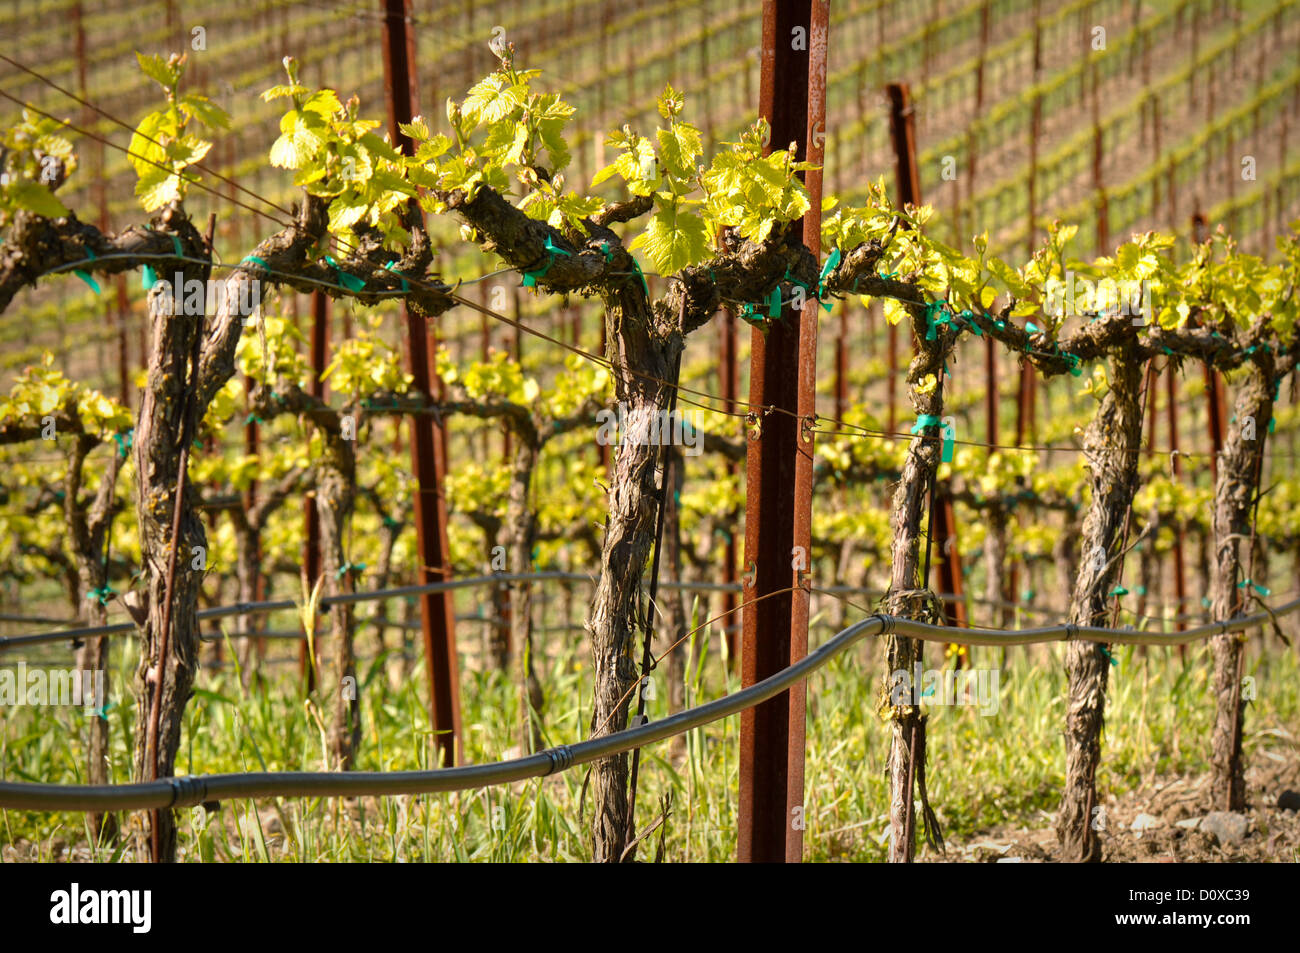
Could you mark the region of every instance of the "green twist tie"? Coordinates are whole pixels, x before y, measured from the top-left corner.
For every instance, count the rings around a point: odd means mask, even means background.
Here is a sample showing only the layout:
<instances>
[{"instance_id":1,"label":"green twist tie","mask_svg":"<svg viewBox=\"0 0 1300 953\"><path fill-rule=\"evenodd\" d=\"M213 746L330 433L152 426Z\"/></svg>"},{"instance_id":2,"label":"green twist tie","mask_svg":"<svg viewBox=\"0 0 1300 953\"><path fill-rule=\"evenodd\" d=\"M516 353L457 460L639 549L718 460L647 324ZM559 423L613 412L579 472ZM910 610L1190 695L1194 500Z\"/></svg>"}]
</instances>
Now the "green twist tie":
<instances>
[{"instance_id":1,"label":"green twist tie","mask_svg":"<svg viewBox=\"0 0 1300 953\"><path fill-rule=\"evenodd\" d=\"M331 255L326 255L324 260L335 272L341 286L346 290L356 293L365 288L365 280L345 272Z\"/></svg>"},{"instance_id":2,"label":"green twist tie","mask_svg":"<svg viewBox=\"0 0 1300 953\"><path fill-rule=\"evenodd\" d=\"M819 277L818 294L822 307L828 312L832 310L832 304L824 300L827 296L826 281L830 274L838 265L842 259L841 250L837 247L832 250L821 270Z\"/></svg>"},{"instance_id":3,"label":"green twist tie","mask_svg":"<svg viewBox=\"0 0 1300 953\"><path fill-rule=\"evenodd\" d=\"M926 312L927 330L925 340L934 341L937 337L937 330L940 325L949 323L950 318L946 310L947 306L944 301L937 301L926 304Z\"/></svg>"},{"instance_id":4,"label":"green twist tie","mask_svg":"<svg viewBox=\"0 0 1300 953\"><path fill-rule=\"evenodd\" d=\"M1104 646L1098 645L1099 648L1103 655L1110 663L1113 667L1118 667L1118 661Z\"/></svg>"},{"instance_id":5,"label":"green twist tie","mask_svg":"<svg viewBox=\"0 0 1300 953\"><path fill-rule=\"evenodd\" d=\"M1267 596L1271 595L1271 590L1267 587L1254 583L1249 577L1237 585L1237 589L1243 589L1249 586L1255 590L1258 595Z\"/></svg>"},{"instance_id":6,"label":"green twist tie","mask_svg":"<svg viewBox=\"0 0 1300 953\"><path fill-rule=\"evenodd\" d=\"M544 241L544 248L547 253L547 260L541 268L524 273L523 286L528 287L535 287L537 279L545 276L554 263L556 253L570 258L572 254L555 245L548 234ZM649 294L647 286L647 298Z\"/></svg>"},{"instance_id":7,"label":"green twist tie","mask_svg":"<svg viewBox=\"0 0 1300 953\"><path fill-rule=\"evenodd\" d=\"M779 319L781 314L782 300L781 290L779 284L772 289L767 300L767 311L769 319Z\"/></svg>"},{"instance_id":8,"label":"green twist tie","mask_svg":"<svg viewBox=\"0 0 1300 953\"><path fill-rule=\"evenodd\" d=\"M1067 352L1062 352L1070 367L1070 375L1078 377L1082 375L1081 360L1077 355Z\"/></svg>"},{"instance_id":9,"label":"green twist tie","mask_svg":"<svg viewBox=\"0 0 1300 953\"><path fill-rule=\"evenodd\" d=\"M1041 333L1041 329L1036 326L1033 322L1027 321L1025 326L1026 336L1036 333ZM1027 338L1024 352L1029 353L1030 349L1030 343Z\"/></svg>"},{"instance_id":10,"label":"green twist tie","mask_svg":"<svg viewBox=\"0 0 1300 953\"><path fill-rule=\"evenodd\" d=\"M888 273L882 272L878 272L878 276L883 279L889 280L897 278L898 272L892 272Z\"/></svg>"},{"instance_id":11,"label":"green twist tie","mask_svg":"<svg viewBox=\"0 0 1300 953\"><path fill-rule=\"evenodd\" d=\"M1140 596L1147 596L1147 587L1143 585L1138 585L1135 590L1136 594Z\"/></svg>"},{"instance_id":12,"label":"green twist tie","mask_svg":"<svg viewBox=\"0 0 1300 953\"><path fill-rule=\"evenodd\" d=\"M1212 608L1212 601L1207 597L1202 597L1201 602L1203 608Z\"/></svg>"},{"instance_id":13,"label":"green twist tie","mask_svg":"<svg viewBox=\"0 0 1300 953\"><path fill-rule=\"evenodd\" d=\"M1268 432L1271 434L1275 432L1276 418L1271 418L1269 423Z\"/></svg>"},{"instance_id":14,"label":"green twist tie","mask_svg":"<svg viewBox=\"0 0 1300 953\"><path fill-rule=\"evenodd\" d=\"M382 525L387 528L396 528L401 525L399 521L390 516L385 515L382 520Z\"/></svg>"},{"instance_id":15,"label":"green twist tie","mask_svg":"<svg viewBox=\"0 0 1300 953\"><path fill-rule=\"evenodd\" d=\"M246 419L246 424L260 424L265 425L266 422L255 413L249 413Z\"/></svg>"},{"instance_id":16,"label":"green twist tie","mask_svg":"<svg viewBox=\"0 0 1300 953\"><path fill-rule=\"evenodd\" d=\"M130 428L125 433L125 437L120 433L113 433L113 438L117 444L120 455L124 460L127 455L127 450L133 445L133 436L134 428Z\"/></svg>"},{"instance_id":17,"label":"green twist tie","mask_svg":"<svg viewBox=\"0 0 1300 953\"><path fill-rule=\"evenodd\" d=\"M613 253L609 246L609 241L601 241L597 246L602 252L607 263L612 261L613 257Z\"/></svg>"},{"instance_id":18,"label":"green twist tie","mask_svg":"<svg viewBox=\"0 0 1300 953\"><path fill-rule=\"evenodd\" d=\"M110 700L97 708L90 710L85 713L88 717L98 717L107 722L107 713L110 708L115 707L115 702Z\"/></svg>"},{"instance_id":19,"label":"green twist tie","mask_svg":"<svg viewBox=\"0 0 1300 953\"><path fill-rule=\"evenodd\" d=\"M72 272L90 287L97 295L101 293L101 289L98 283L94 277L86 271L80 269L76 269ZM87 256L90 261L94 261L97 257L92 249L87 246L86 251Z\"/></svg>"},{"instance_id":20,"label":"green twist tie","mask_svg":"<svg viewBox=\"0 0 1300 953\"><path fill-rule=\"evenodd\" d=\"M383 267L399 277L401 281L401 289L403 293L409 292L409 284L406 278L398 271L394 267L396 260L391 260Z\"/></svg>"},{"instance_id":21,"label":"green twist tie","mask_svg":"<svg viewBox=\"0 0 1300 953\"><path fill-rule=\"evenodd\" d=\"M143 290L148 291L153 287L157 280L157 274L153 267L148 264L144 264L142 268L141 281ZM171 236L176 258L183 260L185 256L179 237L173 234Z\"/></svg>"},{"instance_id":22,"label":"green twist tie","mask_svg":"<svg viewBox=\"0 0 1300 953\"><path fill-rule=\"evenodd\" d=\"M366 563L353 563L347 560L336 572L336 579L341 579L348 571L353 570L360 572L366 568Z\"/></svg>"},{"instance_id":23,"label":"green twist tie","mask_svg":"<svg viewBox=\"0 0 1300 953\"><path fill-rule=\"evenodd\" d=\"M1129 593L1128 589L1122 586L1116 586L1110 593L1111 596L1121 597Z\"/></svg>"},{"instance_id":24,"label":"green twist tie","mask_svg":"<svg viewBox=\"0 0 1300 953\"><path fill-rule=\"evenodd\" d=\"M104 586L90 590L86 597L90 600L97 600L100 606L107 606L108 598L116 592L106 583Z\"/></svg>"},{"instance_id":25,"label":"green twist tie","mask_svg":"<svg viewBox=\"0 0 1300 953\"><path fill-rule=\"evenodd\" d=\"M919 434L928 427L936 426L941 427L943 440L941 450L941 462L950 463L952 459L955 436L955 431L952 425L942 421L935 415L924 414L918 416L917 421L910 430L911 434Z\"/></svg>"},{"instance_id":26,"label":"green twist tie","mask_svg":"<svg viewBox=\"0 0 1300 953\"><path fill-rule=\"evenodd\" d=\"M261 258L253 255L249 255L244 257L239 264L246 262L252 262L258 265L269 274L270 274L272 270L268 264Z\"/></svg>"},{"instance_id":27,"label":"green twist tie","mask_svg":"<svg viewBox=\"0 0 1300 953\"><path fill-rule=\"evenodd\" d=\"M648 298L650 294L647 281L639 263L638 264L634 257L631 262L636 273L640 278L644 290L647 297Z\"/></svg>"},{"instance_id":28,"label":"green twist tie","mask_svg":"<svg viewBox=\"0 0 1300 953\"><path fill-rule=\"evenodd\" d=\"M1022 601L1028 603L1032 601L1037 593L1031 588L1023 591L1021 597Z\"/></svg>"}]
</instances>

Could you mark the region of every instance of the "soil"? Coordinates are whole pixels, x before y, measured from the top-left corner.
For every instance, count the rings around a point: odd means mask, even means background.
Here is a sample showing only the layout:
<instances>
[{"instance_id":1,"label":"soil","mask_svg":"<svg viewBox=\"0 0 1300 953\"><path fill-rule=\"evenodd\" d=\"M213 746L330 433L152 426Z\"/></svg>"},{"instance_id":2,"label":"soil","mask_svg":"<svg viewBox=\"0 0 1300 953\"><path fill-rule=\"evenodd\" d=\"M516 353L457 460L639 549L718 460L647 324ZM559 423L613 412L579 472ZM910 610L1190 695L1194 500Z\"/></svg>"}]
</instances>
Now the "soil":
<instances>
[{"instance_id":1,"label":"soil","mask_svg":"<svg viewBox=\"0 0 1300 953\"><path fill-rule=\"evenodd\" d=\"M1250 825L1243 841L1221 845L1215 835L1190 825L1211 811L1208 774L1195 778L1174 775L1158 777L1137 789L1105 802L1105 828L1101 835L1104 862L1137 863L1213 863L1300 862L1300 811L1279 809L1276 803L1281 792L1300 790L1300 762L1290 761L1282 763L1270 762L1247 770L1248 807L1244 813ZM1059 848L1050 821L1044 817L1042 827L1000 826L979 834L966 843L947 845L947 857L927 852L921 862L1058 862ZM1141 814L1150 816L1145 830L1132 830L1133 821Z\"/></svg>"}]
</instances>

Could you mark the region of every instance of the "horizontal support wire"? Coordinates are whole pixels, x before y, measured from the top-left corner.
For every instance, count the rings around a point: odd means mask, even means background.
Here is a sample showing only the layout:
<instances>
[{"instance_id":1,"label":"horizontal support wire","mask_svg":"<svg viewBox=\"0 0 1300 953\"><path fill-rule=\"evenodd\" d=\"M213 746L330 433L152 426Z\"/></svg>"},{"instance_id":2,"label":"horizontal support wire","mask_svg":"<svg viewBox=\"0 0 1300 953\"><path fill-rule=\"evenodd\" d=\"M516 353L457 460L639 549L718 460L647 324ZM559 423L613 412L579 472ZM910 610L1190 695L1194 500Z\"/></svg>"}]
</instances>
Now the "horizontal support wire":
<instances>
[{"instance_id":1,"label":"horizontal support wire","mask_svg":"<svg viewBox=\"0 0 1300 953\"><path fill-rule=\"evenodd\" d=\"M0 781L0 808L37 811L123 811L187 807L234 798L391 796L460 791L548 776L578 765L607 758L695 729L760 704L802 680L868 635L899 635L926 641L951 641L953 629L877 613L846 628L804 658L752 686L656 721L571 745L552 747L526 758L432 770L388 772L270 772L179 777L119 785L69 785ZM962 642L984 645L1028 644L1058 641L1167 645L1250 629L1300 609L1299 597L1273 610L1165 635L1069 624L1013 631L990 629L962 629Z\"/></svg>"},{"instance_id":2,"label":"horizontal support wire","mask_svg":"<svg viewBox=\"0 0 1300 953\"><path fill-rule=\"evenodd\" d=\"M481 585L551 581L596 583L596 579L587 574L558 571L544 571L527 574L496 573L434 583L399 587L320 598L317 603L320 608L453 590ZM84 627L0 637L0 652L25 646L96 637L122 635L135 632L137 628L133 622L121 622L93 627ZM236 604L199 610L196 615L200 621L299 609L299 604L291 600L272 600ZM739 583L667 581L660 584L663 588L673 590L719 592L742 592L745 587ZM1044 608L953 594L936 594L945 603L967 602L1039 613L1052 611ZM884 596L884 591L859 587L837 585L814 588L818 592L838 597L849 595ZM976 630L960 628L962 638L945 640L969 644L963 633ZM236 634L231 637L254 637L258 633ZM1152 621L1171 621L1153 617L1146 617ZM388 626L401 627L399 623L389 621ZM369 624L372 620L366 619L361 624Z\"/></svg>"}]
</instances>

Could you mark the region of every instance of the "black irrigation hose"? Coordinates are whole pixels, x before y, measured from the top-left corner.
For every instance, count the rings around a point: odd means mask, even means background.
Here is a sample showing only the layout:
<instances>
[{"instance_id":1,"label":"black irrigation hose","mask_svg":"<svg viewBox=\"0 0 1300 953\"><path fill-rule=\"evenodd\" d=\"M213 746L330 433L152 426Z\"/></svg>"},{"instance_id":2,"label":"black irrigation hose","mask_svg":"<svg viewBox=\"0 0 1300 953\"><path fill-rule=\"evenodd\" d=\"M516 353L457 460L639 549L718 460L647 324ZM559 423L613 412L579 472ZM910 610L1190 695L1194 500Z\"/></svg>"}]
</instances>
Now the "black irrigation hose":
<instances>
[{"instance_id":1,"label":"black irrigation hose","mask_svg":"<svg viewBox=\"0 0 1300 953\"><path fill-rule=\"evenodd\" d=\"M604 759L697 728L756 705L784 691L868 635L898 634L927 641L950 642L954 630L877 613L847 628L801 660L751 687L651 723L572 745L551 748L528 757L492 763L422 771L390 772L277 772L196 776L120 785L65 785L0 781L0 809L97 812L176 808L236 798L389 796L457 791L547 776L576 765ZM1300 609L1300 597L1274 610L1165 635L1069 624L1008 632L994 629L963 629L963 642L988 645L1076 641L1168 645L1254 628Z\"/></svg>"}]
</instances>

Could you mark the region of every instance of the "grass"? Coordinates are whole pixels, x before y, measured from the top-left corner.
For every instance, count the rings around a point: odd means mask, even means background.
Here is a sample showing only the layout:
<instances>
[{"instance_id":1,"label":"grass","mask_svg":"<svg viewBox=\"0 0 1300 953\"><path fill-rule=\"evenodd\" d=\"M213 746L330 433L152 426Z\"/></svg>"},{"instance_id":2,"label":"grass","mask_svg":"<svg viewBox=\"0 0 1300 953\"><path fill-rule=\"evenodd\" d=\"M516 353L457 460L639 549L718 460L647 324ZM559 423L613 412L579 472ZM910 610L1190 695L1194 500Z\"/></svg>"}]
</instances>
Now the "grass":
<instances>
[{"instance_id":1,"label":"grass","mask_svg":"<svg viewBox=\"0 0 1300 953\"><path fill-rule=\"evenodd\" d=\"M196 809L180 814L179 857L186 861L475 861L588 860L587 824L581 815L585 766L556 777L454 794L339 800L305 799L227 802L215 814ZM960 841L1006 821L1042 827L1057 805L1063 772L1064 676L1061 647L1009 650L995 713L982 717L974 706L930 706L928 784L947 838ZM888 724L880 718L882 646L868 643L833 661L810 680L804 849L809 860L883 861L886 849ZM1118 648L1112 672L1099 788L1103 797L1123 794L1157 773L1205 773L1213 709L1208 648L1192 646L1184 664L1174 651ZM270 666L266 689L245 693L232 668L204 674L188 709L177 773L323 769L324 734L314 708L300 697L295 666ZM671 814L645 841L639 857L652 859L662 836L664 860L718 862L735 858L738 722L733 718L688 733L676 754L668 741L643 751L637 829L653 826L666 802ZM431 744L419 665L399 676L395 654L387 652L362 663L359 672L364 728L359 770L427 769ZM19 707L3 720L0 772L6 779L81 782L88 722L79 709ZM1259 695L1247 715L1246 758L1267 745L1295 747L1284 730L1298 721L1300 675L1295 651L1277 649L1272 637L1263 656L1255 639L1248 659ZM498 672L476 670L470 657L461 685L466 761L490 761L507 756L517 743L514 686ZM580 741L589 721L589 661L576 638L550 638L544 668L548 744ZM85 857L107 862L124 856L121 847L91 844L82 815L0 811L0 845L14 846L20 857L56 858L63 845L86 847ZM720 662L720 633L707 628L688 645L686 704L695 704L740 687ZM129 780L130 696L112 709L112 779ZM134 648L123 640L113 673L114 698L128 690L121 673L134 669ZM652 719L666 714L668 694L662 682L648 706ZM974 667L997 667L1000 650L974 648ZM940 653L932 645L926 651L932 666Z\"/></svg>"}]
</instances>

